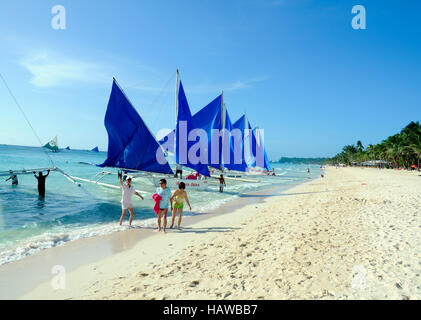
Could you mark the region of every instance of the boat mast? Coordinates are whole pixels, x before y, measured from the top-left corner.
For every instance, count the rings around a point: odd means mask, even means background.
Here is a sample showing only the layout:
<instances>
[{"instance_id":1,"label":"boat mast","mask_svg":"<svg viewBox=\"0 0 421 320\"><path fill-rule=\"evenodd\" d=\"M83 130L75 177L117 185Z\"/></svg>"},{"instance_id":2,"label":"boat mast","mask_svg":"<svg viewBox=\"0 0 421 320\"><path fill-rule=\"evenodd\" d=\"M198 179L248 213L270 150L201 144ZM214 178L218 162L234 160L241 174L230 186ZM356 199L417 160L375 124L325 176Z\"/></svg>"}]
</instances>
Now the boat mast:
<instances>
[{"instance_id":1,"label":"boat mast","mask_svg":"<svg viewBox=\"0 0 421 320\"><path fill-rule=\"evenodd\" d=\"M175 120L177 126L178 110L178 100L179 82L179 71L177 68L176 73L176 81L175 98Z\"/></svg>"},{"instance_id":2,"label":"boat mast","mask_svg":"<svg viewBox=\"0 0 421 320\"><path fill-rule=\"evenodd\" d=\"M251 152L250 144L251 144L249 127L248 126L248 120L247 115L245 110L244 112L244 121L243 146L243 150L244 154L243 154L247 167L247 169L249 169L249 165L247 160L246 158L248 154L247 155L247 151L250 152ZM247 134L247 140L246 137L246 132Z\"/></svg>"},{"instance_id":3,"label":"boat mast","mask_svg":"<svg viewBox=\"0 0 421 320\"><path fill-rule=\"evenodd\" d=\"M179 71L177 68L176 73L176 80L175 99L175 128L176 128L174 132L175 136L174 137L174 152L177 153L177 149L176 146L178 137L176 135L178 134L177 131L178 110L178 102L179 84ZM175 160L177 160L177 154L175 154ZM178 165L177 161L175 161L177 164ZM178 169L177 167L176 170Z\"/></svg>"},{"instance_id":4,"label":"boat mast","mask_svg":"<svg viewBox=\"0 0 421 320\"><path fill-rule=\"evenodd\" d=\"M223 148L224 143L225 129L225 124L226 120L225 113L225 106L223 96L224 98L224 93L222 90L221 106L221 110L222 132L221 146L220 155L220 168L223 173L224 169L222 165L223 159L223 154L224 146Z\"/></svg>"}]
</instances>

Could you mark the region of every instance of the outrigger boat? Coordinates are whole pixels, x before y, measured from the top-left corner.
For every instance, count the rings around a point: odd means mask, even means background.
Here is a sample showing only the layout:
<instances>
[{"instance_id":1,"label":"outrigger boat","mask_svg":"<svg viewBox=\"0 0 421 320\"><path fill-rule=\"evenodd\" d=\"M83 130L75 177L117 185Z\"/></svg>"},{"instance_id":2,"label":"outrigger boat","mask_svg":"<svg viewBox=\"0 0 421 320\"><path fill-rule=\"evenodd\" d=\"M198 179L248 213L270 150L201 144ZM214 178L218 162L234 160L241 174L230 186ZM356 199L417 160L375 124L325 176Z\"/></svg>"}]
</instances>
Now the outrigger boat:
<instances>
[{"instance_id":1,"label":"outrigger boat","mask_svg":"<svg viewBox=\"0 0 421 320\"><path fill-rule=\"evenodd\" d=\"M168 178L169 185L174 187L182 181L192 188L197 189L205 189L208 185L208 181L196 181L184 179L172 179L174 173L165 157L163 150L150 130L137 112L128 98L115 79L113 79L113 84L104 122L108 135L108 149L107 158L104 163L95 165L102 168L110 168L120 170L127 174L132 175L134 179L146 178L149 182L156 186L161 178ZM107 187L116 187L116 186L103 183L99 181L111 173L103 170L91 179L85 179L77 177L72 177L77 180L88 182ZM79 162L81 164L92 164Z\"/></svg>"},{"instance_id":2,"label":"outrigger boat","mask_svg":"<svg viewBox=\"0 0 421 320\"><path fill-rule=\"evenodd\" d=\"M228 112L223 101L223 93L216 98L206 106L192 116L182 84L177 69L176 80L176 128L160 144L137 112L128 98L115 79L113 79L113 86L104 121L109 140L107 159L97 167L118 169L133 176L134 179L141 179L159 187L159 180L165 177L169 186L173 188L184 182L189 189L200 190L206 190L214 178L219 178L219 176L210 174L209 166L214 171L230 170L230 176L234 172L246 173L247 167L245 160L233 161L235 155L236 139L229 134L234 127L230 120ZM175 176L165 156L170 152L175 154L175 163L198 173L201 177L196 180ZM180 130L184 130L187 135L200 128L212 138L202 141L198 135L195 141L180 141ZM216 153L208 152L207 155L197 154L198 150L211 150L215 142L218 147ZM96 183L110 172L102 171L93 179L84 179ZM236 176L226 178L234 181L251 182L259 182L258 180L246 179ZM193 161L186 155L192 150L196 150L196 155L201 161ZM214 131L223 133L213 137ZM240 140L240 154L243 155L242 146Z\"/></svg>"},{"instance_id":3,"label":"outrigger boat","mask_svg":"<svg viewBox=\"0 0 421 320\"><path fill-rule=\"evenodd\" d=\"M223 93L195 114L191 114L182 83L178 79L179 75L177 70L177 83L176 90L177 94L176 105L176 129L160 141L166 152L175 154L177 164L194 170L203 176L215 178L220 178L214 173L225 174L229 180L245 182L258 182L260 180L242 179L242 175L246 173L247 169L247 165L244 159L244 146L243 133L231 123L228 111L223 101ZM184 129L187 135L198 129L202 130L211 138L204 141L179 141L180 131ZM187 159L187 151L194 148L202 150L207 150L207 156L200 155L200 161L193 162ZM185 129L180 127L180 122L186 122ZM237 129L237 136L230 134ZM214 131L219 134L214 136ZM182 145L184 142L184 151Z\"/></svg>"}]
</instances>

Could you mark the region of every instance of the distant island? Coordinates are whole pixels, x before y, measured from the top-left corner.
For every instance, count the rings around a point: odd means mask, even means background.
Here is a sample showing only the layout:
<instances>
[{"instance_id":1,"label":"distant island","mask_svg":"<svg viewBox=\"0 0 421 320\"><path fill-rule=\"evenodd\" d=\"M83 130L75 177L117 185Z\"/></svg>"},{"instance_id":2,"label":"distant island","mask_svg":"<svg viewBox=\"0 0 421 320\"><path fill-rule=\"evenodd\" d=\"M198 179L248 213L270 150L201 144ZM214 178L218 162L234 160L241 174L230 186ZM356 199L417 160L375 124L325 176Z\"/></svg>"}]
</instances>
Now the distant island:
<instances>
[{"instance_id":1,"label":"distant island","mask_svg":"<svg viewBox=\"0 0 421 320\"><path fill-rule=\"evenodd\" d=\"M278 161L274 161L271 163L283 163L302 164L321 164L325 163L328 159L328 158L306 158L286 157L281 157Z\"/></svg>"}]
</instances>

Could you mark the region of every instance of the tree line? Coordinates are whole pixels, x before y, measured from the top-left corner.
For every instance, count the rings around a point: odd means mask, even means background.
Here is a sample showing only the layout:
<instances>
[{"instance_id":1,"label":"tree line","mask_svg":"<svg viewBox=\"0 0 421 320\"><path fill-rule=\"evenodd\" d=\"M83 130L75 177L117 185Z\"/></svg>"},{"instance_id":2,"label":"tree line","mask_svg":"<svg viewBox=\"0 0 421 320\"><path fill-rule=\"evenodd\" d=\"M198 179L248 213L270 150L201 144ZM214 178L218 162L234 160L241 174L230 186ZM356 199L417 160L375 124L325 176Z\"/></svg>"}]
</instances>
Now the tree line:
<instances>
[{"instance_id":1,"label":"tree line","mask_svg":"<svg viewBox=\"0 0 421 320\"><path fill-rule=\"evenodd\" d=\"M331 164L349 164L380 160L384 161L387 167L398 168L406 168L408 169L415 165L419 168L421 153L421 127L419 121L415 122L412 122L402 129L401 132L389 137L378 144L374 145L370 144L365 148L361 141L357 141L356 145L347 145L343 147L342 152L331 158L327 162Z\"/></svg>"}]
</instances>

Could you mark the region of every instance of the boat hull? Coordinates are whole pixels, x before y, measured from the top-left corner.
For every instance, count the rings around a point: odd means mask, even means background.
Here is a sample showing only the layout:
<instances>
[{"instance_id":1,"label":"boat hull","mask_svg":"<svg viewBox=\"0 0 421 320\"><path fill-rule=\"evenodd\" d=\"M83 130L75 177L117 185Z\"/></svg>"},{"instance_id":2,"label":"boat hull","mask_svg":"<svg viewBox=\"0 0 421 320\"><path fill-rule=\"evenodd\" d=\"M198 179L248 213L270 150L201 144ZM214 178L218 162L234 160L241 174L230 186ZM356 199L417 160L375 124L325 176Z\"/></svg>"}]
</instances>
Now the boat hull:
<instances>
[{"instance_id":1,"label":"boat hull","mask_svg":"<svg viewBox=\"0 0 421 320\"><path fill-rule=\"evenodd\" d=\"M183 179L171 178L167 178L167 185L172 189L178 189L180 182L184 182L186 186L186 190L205 190L208 188L209 184L209 180L195 180ZM153 182L156 187L160 186L159 185L160 178L154 177L152 178Z\"/></svg>"}]
</instances>

